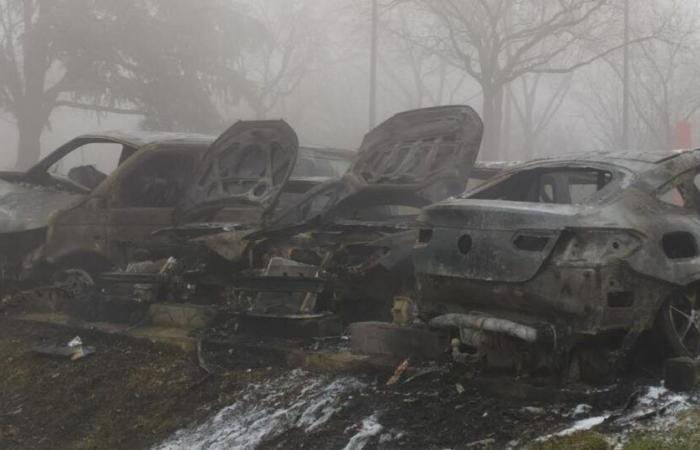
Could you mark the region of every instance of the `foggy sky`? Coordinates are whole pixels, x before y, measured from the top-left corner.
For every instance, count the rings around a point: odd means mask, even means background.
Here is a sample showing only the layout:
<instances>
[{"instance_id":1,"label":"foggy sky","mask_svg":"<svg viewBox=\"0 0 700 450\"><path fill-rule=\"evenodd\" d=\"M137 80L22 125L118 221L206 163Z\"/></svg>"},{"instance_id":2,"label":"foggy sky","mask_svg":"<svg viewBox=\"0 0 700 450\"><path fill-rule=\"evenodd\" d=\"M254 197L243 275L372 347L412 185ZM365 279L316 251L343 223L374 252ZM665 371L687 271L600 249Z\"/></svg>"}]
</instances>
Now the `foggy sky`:
<instances>
[{"instance_id":1,"label":"foggy sky","mask_svg":"<svg viewBox=\"0 0 700 450\"><path fill-rule=\"evenodd\" d=\"M369 43L368 0L298 0L299 4L306 2L311 5L309 23L326 23L317 53L310 64L310 69L296 89L271 109L268 118L284 118L296 129L302 144L356 149L368 127L368 81ZM558 111L543 134L537 147L528 154L521 154L518 148L519 134L511 116L511 129L505 132L510 150L509 159L520 159L563 151L591 150L605 148L607 143L601 137L598 110L613 111L619 106L619 83L611 66L619 56L612 55L605 61L599 61L576 72ZM431 106L436 103L430 98L418 99L412 90L411 67L401 50L402 41L393 30L397 6L389 10L383 9L380 24L378 118L382 120L399 111L422 106ZM62 143L81 133L112 129L130 130L138 127L139 119L132 116L103 115L97 119L93 114L60 108L51 118L51 127L42 135L42 153L47 153ZM683 36L684 50L689 55L670 86L675 99L670 103L675 110L686 108L694 88L687 81L695 82L694 53L700 46L697 33ZM481 111L480 86L468 78L457 82L461 76L458 69L449 66L447 79L454 83L450 96L442 98L440 103L466 103ZM10 116L0 113L0 132L3 148L0 152L0 167L9 168L14 164L17 135ZM252 110L242 102L224 105L223 114L227 122L252 118ZM545 102L561 81L561 76L546 76L537 102ZM697 6L693 0L675 3L685 21L697 19ZM642 60L640 51L634 50L635 74L645 73L650 64ZM635 21L636 33L643 33L644 27L654 23L654 17L636 16ZM254 4L264 4L273 9L282 2L293 2L297 0L248 0ZM700 127L695 113L688 117L697 135ZM638 108L643 112L647 107L643 95L639 94ZM644 76L635 78L639 93L643 92ZM427 75L427 85L437 90L437 80ZM642 5L650 5L657 0L632 0ZM643 127L643 117L635 121L634 127ZM663 52L659 51L658 61L664 65ZM635 8L635 13L644 14L644 8ZM192 0L192 7L197 8L197 0ZM700 104L700 93L694 100Z\"/></svg>"}]
</instances>

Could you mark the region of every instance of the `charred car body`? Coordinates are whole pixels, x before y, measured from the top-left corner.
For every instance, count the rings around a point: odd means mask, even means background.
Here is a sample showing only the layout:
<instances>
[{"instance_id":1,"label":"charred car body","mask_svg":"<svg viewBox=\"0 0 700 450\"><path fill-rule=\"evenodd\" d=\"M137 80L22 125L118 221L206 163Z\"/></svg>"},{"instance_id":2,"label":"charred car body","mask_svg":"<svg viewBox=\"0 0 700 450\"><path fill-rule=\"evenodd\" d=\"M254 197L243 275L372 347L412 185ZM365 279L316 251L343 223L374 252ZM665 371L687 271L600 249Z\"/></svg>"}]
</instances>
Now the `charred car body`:
<instances>
[{"instance_id":1,"label":"charred car body","mask_svg":"<svg viewBox=\"0 0 700 450\"><path fill-rule=\"evenodd\" d=\"M309 324L310 333L320 324L334 322L329 331L336 334L339 315L345 323L362 318L389 318L393 296L413 291L414 283L411 253L417 234L416 219L422 207L463 191L480 146L482 125L477 113L465 105L409 111L395 116L366 135L355 163L342 179L324 183L312 189L291 206L280 204L272 195L265 200L234 195L231 191L213 197L205 193L214 192L205 180L212 177L206 163L197 178L203 191L187 203L190 222L163 232L179 243L178 254L182 269L169 279L144 273L106 274L106 280L116 282L147 282L181 292L183 284L203 293L210 303L216 299L256 328L260 322ZM265 211L263 220L257 224L207 222L222 204L231 205L242 201L261 204ZM264 154L259 154L260 164L266 165Z\"/></svg>"},{"instance_id":2,"label":"charred car body","mask_svg":"<svg viewBox=\"0 0 700 450\"><path fill-rule=\"evenodd\" d=\"M490 365L536 369L570 370L574 376L584 370L599 370L599 363L623 364L640 337L651 330L660 335L674 354L696 356L700 350L700 320L696 308L698 281L700 281L700 151L669 153L604 153L531 162L498 177L459 199L452 199L427 208L422 215L423 227L415 247L414 262L421 289L421 305L432 326L460 331L460 341L455 341L456 352L465 345L487 360ZM584 369L584 362L594 360L598 369Z\"/></svg>"},{"instance_id":3,"label":"charred car body","mask_svg":"<svg viewBox=\"0 0 700 450\"><path fill-rule=\"evenodd\" d=\"M417 231L415 220L421 208L434 202L462 192L479 150L483 125L476 112L466 106L451 106L409 111L396 115L373 130L365 137L356 161L343 179L322 185L311 191L298 203L277 215L264 228L243 237L248 243L237 256L249 266L223 282L234 291L235 309L248 318L308 321L339 313L345 323L361 319L381 319L390 317L393 296L413 293L414 281L411 254Z\"/></svg>"},{"instance_id":4,"label":"charred car body","mask_svg":"<svg viewBox=\"0 0 700 450\"><path fill-rule=\"evenodd\" d=\"M215 141L214 137L171 133L110 133L80 136L53 152L26 173L0 173L0 275L5 286L23 280L44 280L59 271L76 269L95 274L116 266L122 266L132 259L134 251L170 245L151 235L154 231L174 225L186 211L187 195L197 170L209 155L222 153L221 144L231 134L231 129ZM246 167L251 179L257 177L257 189L261 189L262 180L284 184L285 200L291 202L311 188L330 178L341 176L350 164L352 153L338 150L305 148L299 149L294 135L294 158L299 151L298 176L289 180L295 165L289 161L275 161L281 164L292 164L272 177L266 177L268 167ZM248 203L240 208L217 208L217 220L257 221L262 213L257 206ZM280 121L272 125L292 130ZM227 160L223 157L219 162L226 169Z\"/></svg>"}]
</instances>

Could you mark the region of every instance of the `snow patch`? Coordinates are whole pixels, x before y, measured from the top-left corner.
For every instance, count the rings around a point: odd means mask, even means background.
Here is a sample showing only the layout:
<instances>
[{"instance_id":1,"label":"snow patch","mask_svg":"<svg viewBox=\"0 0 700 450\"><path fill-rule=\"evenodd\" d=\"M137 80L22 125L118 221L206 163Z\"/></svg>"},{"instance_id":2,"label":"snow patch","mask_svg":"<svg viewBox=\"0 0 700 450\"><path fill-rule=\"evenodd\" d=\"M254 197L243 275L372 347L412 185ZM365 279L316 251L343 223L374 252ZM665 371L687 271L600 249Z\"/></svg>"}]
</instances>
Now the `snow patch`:
<instances>
[{"instance_id":1,"label":"snow patch","mask_svg":"<svg viewBox=\"0 0 700 450\"><path fill-rule=\"evenodd\" d=\"M642 427L646 430L657 429L667 429L677 421L677 417L680 412L687 409L691 406L689 397L672 392L661 386L648 386L634 401L623 410L603 412L599 415L577 420L569 427L556 433L545 435L535 440L539 442L572 434L576 432L589 430L605 422L612 427L619 429L617 437L623 440L632 432ZM592 409L591 405L582 404L577 406L564 416L574 418L590 413Z\"/></svg>"},{"instance_id":2,"label":"snow patch","mask_svg":"<svg viewBox=\"0 0 700 450\"><path fill-rule=\"evenodd\" d=\"M300 370L294 370L288 374L264 383L250 385L241 399L220 411L201 425L178 431L154 450L183 450L226 449L233 448L245 450L256 448L265 441L279 436L292 429L301 429L308 433L315 431L327 422L331 417L345 406L344 400L348 394L363 389L366 385L355 378L343 377L333 380L322 377L312 377Z\"/></svg>"},{"instance_id":3,"label":"snow patch","mask_svg":"<svg viewBox=\"0 0 700 450\"><path fill-rule=\"evenodd\" d=\"M590 405L586 404L579 404L570 411L568 412L567 417L572 417L574 418L582 416L582 415L590 413L590 411L594 408Z\"/></svg>"},{"instance_id":4,"label":"snow patch","mask_svg":"<svg viewBox=\"0 0 700 450\"><path fill-rule=\"evenodd\" d=\"M378 435L383 431L384 427L378 422L378 418L376 414L370 416L363 420L361 428L350 440L343 450L362 450L372 438Z\"/></svg>"}]
</instances>

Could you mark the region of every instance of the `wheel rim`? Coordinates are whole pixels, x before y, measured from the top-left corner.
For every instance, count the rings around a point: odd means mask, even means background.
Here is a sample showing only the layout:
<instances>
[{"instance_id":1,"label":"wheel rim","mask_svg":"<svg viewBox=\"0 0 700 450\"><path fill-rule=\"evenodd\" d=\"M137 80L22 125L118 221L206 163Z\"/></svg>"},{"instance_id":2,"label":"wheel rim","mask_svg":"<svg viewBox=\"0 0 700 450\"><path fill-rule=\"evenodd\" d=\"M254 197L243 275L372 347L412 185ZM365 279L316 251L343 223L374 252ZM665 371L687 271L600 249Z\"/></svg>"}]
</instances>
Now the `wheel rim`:
<instances>
[{"instance_id":1,"label":"wheel rim","mask_svg":"<svg viewBox=\"0 0 700 450\"><path fill-rule=\"evenodd\" d=\"M94 282L91 276L85 271L81 269L68 269L60 272L55 275L54 280L57 285L67 293L72 296L76 297L88 294L94 289Z\"/></svg>"},{"instance_id":2,"label":"wheel rim","mask_svg":"<svg viewBox=\"0 0 700 450\"><path fill-rule=\"evenodd\" d=\"M674 294L670 299L668 306L667 312L669 320L678 341L685 349L690 356L697 356L700 352L700 311L696 310L698 296L696 290L692 289Z\"/></svg>"}]
</instances>

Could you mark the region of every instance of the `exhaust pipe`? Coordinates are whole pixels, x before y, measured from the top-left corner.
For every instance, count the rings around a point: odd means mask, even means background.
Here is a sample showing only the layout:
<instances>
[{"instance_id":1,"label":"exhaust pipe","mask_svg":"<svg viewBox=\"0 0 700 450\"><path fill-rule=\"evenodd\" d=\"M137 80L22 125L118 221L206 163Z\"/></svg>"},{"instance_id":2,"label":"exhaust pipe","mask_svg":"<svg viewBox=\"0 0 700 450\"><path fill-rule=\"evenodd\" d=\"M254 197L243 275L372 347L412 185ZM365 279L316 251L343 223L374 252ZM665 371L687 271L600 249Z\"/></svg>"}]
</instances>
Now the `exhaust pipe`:
<instances>
[{"instance_id":1,"label":"exhaust pipe","mask_svg":"<svg viewBox=\"0 0 700 450\"><path fill-rule=\"evenodd\" d=\"M473 314L448 314L436 317L429 321L430 328L451 328L481 330L496 333L505 334L522 340L528 343L536 343L540 334L536 328L520 324L509 320Z\"/></svg>"}]
</instances>

